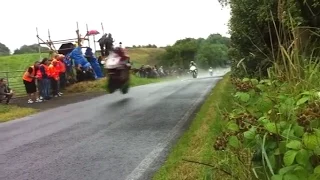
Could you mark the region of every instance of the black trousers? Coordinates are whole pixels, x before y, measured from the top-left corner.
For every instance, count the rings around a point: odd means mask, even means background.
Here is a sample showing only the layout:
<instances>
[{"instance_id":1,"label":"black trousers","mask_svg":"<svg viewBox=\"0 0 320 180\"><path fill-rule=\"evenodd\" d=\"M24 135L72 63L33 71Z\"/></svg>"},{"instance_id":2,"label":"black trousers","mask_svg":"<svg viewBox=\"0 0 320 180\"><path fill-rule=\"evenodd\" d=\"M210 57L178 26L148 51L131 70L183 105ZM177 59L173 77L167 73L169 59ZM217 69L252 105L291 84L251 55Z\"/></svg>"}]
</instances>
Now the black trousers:
<instances>
[{"instance_id":1,"label":"black trousers","mask_svg":"<svg viewBox=\"0 0 320 180\"><path fill-rule=\"evenodd\" d=\"M52 96L58 95L58 81L57 81L53 78L51 78L52 95L54 95Z\"/></svg>"},{"instance_id":2,"label":"black trousers","mask_svg":"<svg viewBox=\"0 0 320 180\"><path fill-rule=\"evenodd\" d=\"M61 90L65 89L67 80L66 77L66 73L61 73L60 76L60 89L63 89Z\"/></svg>"},{"instance_id":3,"label":"black trousers","mask_svg":"<svg viewBox=\"0 0 320 180\"><path fill-rule=\"evenodd\" d=\"M0 95L0 104L4 99L7 105L10 101L13 95L4 95L2 98Z\"/></svg>"}]
</instances>

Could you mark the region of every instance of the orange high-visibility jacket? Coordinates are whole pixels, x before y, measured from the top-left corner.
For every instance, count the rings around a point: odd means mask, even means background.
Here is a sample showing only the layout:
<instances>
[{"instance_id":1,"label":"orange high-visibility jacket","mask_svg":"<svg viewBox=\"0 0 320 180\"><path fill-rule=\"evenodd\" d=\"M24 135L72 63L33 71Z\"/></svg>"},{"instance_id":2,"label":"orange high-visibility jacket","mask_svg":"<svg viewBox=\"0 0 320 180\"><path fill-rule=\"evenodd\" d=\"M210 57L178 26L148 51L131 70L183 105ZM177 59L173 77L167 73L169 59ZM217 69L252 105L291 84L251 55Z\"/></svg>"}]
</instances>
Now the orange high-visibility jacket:
<instances>
[{"instance_id":1,"label":"orange high-visibility jacket","mask_svg":"<svg viewBox=\"0 0 320 180\"><path fill-rule=\"evenodd\" d=\"M66 72L66 67L63 61L58 60L57 62L59 67L60 72L62 73Z\"/></svg>"},{"instance_id":2,"label":"orange high-visibility jacket","mask_svg":"<svg viewBox=\"0 0 320 180\"><path fill-rule=\"evenodd\" d=\"M49 73L50 77L54 78L55 80L59 80L59 69L58 69L52 64L50 64L48 68L48 73L49 71L48 75Z\"/></svg>"},{"instance_id":3,"label":"orange high-visibility jacket","mask_svg":"<svg viewBox=\"0 0 320 180\"><path fill-rule=\"evenodd\" d=\"M22 79L26 81L30 82L34 81L32 80L34 79L29 77L30 73L29 74L28 69L24 74ZM34 66L30 66L32 69L33 70L31 74L33 74L34 76L35 72L35 67Z\"/></svg>"}]
</instances>

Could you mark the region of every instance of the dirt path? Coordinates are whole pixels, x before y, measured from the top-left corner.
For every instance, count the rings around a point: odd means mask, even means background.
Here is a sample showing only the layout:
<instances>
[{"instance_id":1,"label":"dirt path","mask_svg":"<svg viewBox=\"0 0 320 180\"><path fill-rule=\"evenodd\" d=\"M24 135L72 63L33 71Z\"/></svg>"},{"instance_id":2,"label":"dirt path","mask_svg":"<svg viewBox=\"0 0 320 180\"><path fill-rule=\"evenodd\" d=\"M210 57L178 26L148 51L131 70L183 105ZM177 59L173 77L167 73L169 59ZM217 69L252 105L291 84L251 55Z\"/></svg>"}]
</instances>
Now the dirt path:
<instances>
[{"instance_id":1,"label":"dirt path","mask_svg":"<svg viewBox=\"0 0 320 180\"><path fill-rule=\"evenodd\" d=\"M38 103L28 104L27 101L28 98L26 97L21 97L13 99L11 103L12 105L16 105L20 107L27 107L37 109L42 111L43 110L54 108L65 105L79 102L87 100L100 96L107 94L106 92L89 92L87 93L68 94L64 94L63 96L55 98L50 99L52 100L41 102L43 103Z\"/></svg>"}]
</instances>

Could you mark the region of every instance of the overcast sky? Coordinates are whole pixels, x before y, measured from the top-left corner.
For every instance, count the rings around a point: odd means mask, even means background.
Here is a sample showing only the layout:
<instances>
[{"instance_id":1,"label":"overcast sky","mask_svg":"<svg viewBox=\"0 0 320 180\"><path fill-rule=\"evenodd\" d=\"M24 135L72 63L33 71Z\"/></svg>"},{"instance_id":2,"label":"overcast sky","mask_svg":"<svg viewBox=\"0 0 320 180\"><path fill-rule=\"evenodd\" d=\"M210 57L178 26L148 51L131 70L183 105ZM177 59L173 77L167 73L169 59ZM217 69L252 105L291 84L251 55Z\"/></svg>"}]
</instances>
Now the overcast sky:
<instances>
[{"instance_id":1,"label":"overcast sky","mask_svg":"<svg viewBox=\"0 0 320 180\"><path fill-rule=\"evenodd\" d=\"M116 42L122 41L125 46L138 45L155 44L159 46L163 46L173 44L176 40L188 37L198 38L199 37L207 37L209 34L218 33L228 37L228 29L227 24L230 17L230 9L222 9L217 0L112 0L22 0L4 0L0 2L1 8L0 15L1 19L0 38L0 42L8 46L12 51L24 44L28 45L37 43L36 32L36 27L38 27L40 37L46 41L48 38L48 29L50 29L52 40L59 40L63 39L76 38L76 21L79 23L80 34L85 35L86 31L86 22L91 30L99 30L102 34L101 22L103 23L105 32L112 33ZM96 35L96 40L101 36ZM60 44L55 47L59 48Z\"/></svg>"}]
</instances>

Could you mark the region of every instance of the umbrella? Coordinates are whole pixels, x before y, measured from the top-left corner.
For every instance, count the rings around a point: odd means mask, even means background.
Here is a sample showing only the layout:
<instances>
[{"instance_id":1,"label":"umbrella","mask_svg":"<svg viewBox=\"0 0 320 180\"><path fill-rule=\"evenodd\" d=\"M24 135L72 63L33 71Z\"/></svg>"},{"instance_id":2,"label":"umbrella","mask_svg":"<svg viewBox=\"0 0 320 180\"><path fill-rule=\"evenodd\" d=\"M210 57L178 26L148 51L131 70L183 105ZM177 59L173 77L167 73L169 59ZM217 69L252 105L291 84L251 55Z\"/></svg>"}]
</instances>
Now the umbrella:
<instances>
[{"instance_id":1,"label":"umbrella","mask_svg":"<svg viewBox=\"0 0 320 180\"><path fill-rule=\"evenodd\" d=\"M66 44L62 44L59 49L58 52L60 54L66 55L70 53L74 49L74 45L71 43L64 43Z\"/></svg>"},{"instance_id":2,"label":"umbrella","mask_svg":"<svg viewBox=\"0 0 320 180\"><path fill-rule=\"evenodd\" d=\"M88 31L86 36L88 36L100 34L101 33L96 30L91 30L89 31Z\"/></svg>"},{"instance_id":3,"label":"umbrella","mask_svg":"<svg viewBox=\"0 0 320 180\"><path fill-rule=\"evenodd\" d=\"M96 43L95 39L95 35L99 34L101 33L96 30L91 30L89 31L88 31L85 37L88 36L93 36L94 44L94 48L96 51L96 44L94 43Z\"/></svg>"}]
</instances>

